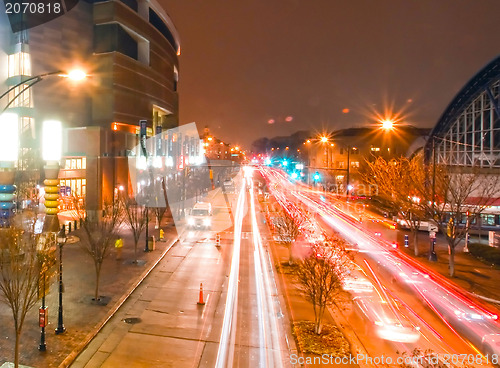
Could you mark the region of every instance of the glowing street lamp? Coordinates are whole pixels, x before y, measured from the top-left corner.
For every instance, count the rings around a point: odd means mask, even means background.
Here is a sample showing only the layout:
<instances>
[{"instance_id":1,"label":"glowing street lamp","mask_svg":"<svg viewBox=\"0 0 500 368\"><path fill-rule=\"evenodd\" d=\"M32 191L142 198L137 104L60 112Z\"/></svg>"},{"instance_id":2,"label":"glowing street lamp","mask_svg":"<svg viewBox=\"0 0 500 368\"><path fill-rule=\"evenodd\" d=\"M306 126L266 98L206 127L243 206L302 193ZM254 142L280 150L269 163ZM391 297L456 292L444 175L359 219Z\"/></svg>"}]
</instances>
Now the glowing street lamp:
<instances>
[{"instance_id":1,"label":"glowing street lamp","mask_svg":"<svg viewBox=\"0 0 500 368\"><path fill-rule=\"evenodd\" d=\"M15 85L11 87L0 96L0 100L1 99L17 88L22 86L19 91L5 106L3 112L26 91L34 85L38 83L46 77L55 75L66 78L70 79L76 82L80 81L84 79L88 76L84 71L80 70L73 70L65 74L61 71L57 71L45 73L40 74L23 80Z\"/></svg>"},{"instance_id":2,"label":"glowing street lamp","mask_svg":"<svg viewBox=\"0 0 500 368\"><path fill-rule=\"evenodd\" d=\"M74 81L80 81L86 78L87 76L87 75L83 70L75 69L76 70L72 70L66 75L61 74L60 76L69 78L70 79Z\"/></svg>"},{"instance_id":3,"label":"glowing street lamp","mask_svg":"<svg viewBox=\"0 0 500 368\"><path fill-rule=\"evenodd\" d=\"M19 138L18 115L13 113L4 113L0 115L0 132L2 139L0 143L0 224L3 226L8 226L10 217L12 216L15 210L15 194L16 186L14 185L15 175L15 165L18 158Z\"/></svg>"},{"instance_id":4,"label":"glowing street lamp","mask_svg":"<svg viewBox=\"0 0 500 368\"><path fill-rule=\"evenodd\" d=\"M387 130L392 130L394 127L394 122L391 120L387 119L382 121L381 120L382 128L382 129Z\"/></svg>"},{"instance_id":5,"label":"glowing street lamp","mask_svg":"<svg viewBox=\"0 0 500 368\"><path fill-rule=\"evenodd\" d=\"M325 144L325 148L324 152L325 158L326 167L328 170L329 166L329 153L328 146L329 145ZM321 142L324 143L328 143L329 141L329 137L325 136L321 136L320 139Z\"/></svg>"},{"instance_id":6,"label":"glowing street lamp","mask_svg":"<svg viewBox=\"0 0 500 368\"><path fill-rule=\"evenodd\" d=\"M43 122L42 141L42 154L43 160L47 162L44 167L45 177L44 183L45 187L45 209L46 217L44 223L44 231L57 233L59 230L59 223L57 215L58 211L59 187L59 181L58 177L59 171L59 164L62 154L62 125L60 121L54 120L48 120Z\"/></svg>"}]
</instances>

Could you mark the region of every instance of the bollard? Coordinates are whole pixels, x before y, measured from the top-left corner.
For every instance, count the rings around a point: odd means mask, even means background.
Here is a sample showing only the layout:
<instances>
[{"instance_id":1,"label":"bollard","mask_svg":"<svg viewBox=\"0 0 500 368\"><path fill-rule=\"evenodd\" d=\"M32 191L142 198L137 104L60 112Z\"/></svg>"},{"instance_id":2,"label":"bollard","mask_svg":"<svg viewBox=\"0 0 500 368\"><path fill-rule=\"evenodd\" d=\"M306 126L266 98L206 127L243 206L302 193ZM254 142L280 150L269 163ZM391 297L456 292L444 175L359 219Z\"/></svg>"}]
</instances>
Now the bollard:
<instances>
[{"instance_id":1,"label":"bollard","mask_svg":"<svg viewBox=\"0 0 500 368\"><path fill-rule=\"evenodd\" d=\"M70 222L68 222L68 232L69 234L72 230L72 223Z\"/></svg>"},{"instance_id":2,"label":"bollard","mask_svg":"<svg viewBox=\"0 0 500 368\"><path fill-rule=\"evenodd\" d=\"M77 230L77 220L74 220L74 230Z\"/></svg>"},{"instance_id":3,"label":"bollard","mask_svg":"<svg viewBox=\"0 0 500 368\"><path fill-rule=\"evenodd\" d=\"M199 296L199 300L197 304L200 305L204 305L205 303L203 299L203 285L204 284L200 283L200 289Z\"/></svg>"}]
</instances>

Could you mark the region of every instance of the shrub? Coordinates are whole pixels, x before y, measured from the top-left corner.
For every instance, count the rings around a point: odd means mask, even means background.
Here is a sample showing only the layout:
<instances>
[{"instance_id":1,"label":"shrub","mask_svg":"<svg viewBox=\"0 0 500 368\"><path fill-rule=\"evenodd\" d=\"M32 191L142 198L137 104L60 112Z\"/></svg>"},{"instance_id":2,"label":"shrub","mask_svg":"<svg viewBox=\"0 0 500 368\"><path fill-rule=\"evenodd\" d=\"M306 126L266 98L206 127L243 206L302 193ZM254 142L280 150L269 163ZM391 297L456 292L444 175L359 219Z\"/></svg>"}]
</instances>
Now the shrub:
<instances>
[{"instance_id":1,"label":"shrub","mask_svg":"<svg viewBox=\"0 0 500 368\"><path fill-rule=\"evenodd\" d=\"M496 265L500 265L500 249L486 245L480 244L470 244L468 247L471 254L478 258L479 258L485 261Z\"/></svg>"},{"instance_id":2,"label":"shrub","mask_svg":"<svg viewBox=\"0 0 500 368\"><path fill-rule=\"evenodd\" d=\"M322 331L319 335L314 332L315 328L314 322L310 321L300 321L294 323L293 330L296 337L301 352L306 353L311 353L319 355L326 354L335 357L339 357L348 356L350 352L350 345L342 333L336 326L329 324L324 324Z\"/></svg>"}]
</instances>

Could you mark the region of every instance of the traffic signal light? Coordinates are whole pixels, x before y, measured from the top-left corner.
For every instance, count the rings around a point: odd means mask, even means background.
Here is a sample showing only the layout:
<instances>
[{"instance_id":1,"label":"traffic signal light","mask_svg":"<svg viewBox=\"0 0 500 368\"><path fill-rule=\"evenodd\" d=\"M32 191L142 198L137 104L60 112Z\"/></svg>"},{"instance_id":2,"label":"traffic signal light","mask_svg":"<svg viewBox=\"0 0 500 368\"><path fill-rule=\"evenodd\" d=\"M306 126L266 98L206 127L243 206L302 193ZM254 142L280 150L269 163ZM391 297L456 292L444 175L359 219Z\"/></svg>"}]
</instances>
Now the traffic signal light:
<instances>
[{"instance_id":1,"label":"traffic signal light","mask_svg":"<svg viewBox=\"0 0 500 368\"><path fill-rule=\"evenodd\" d=\"M319 181L320 179L320 175L317 171L313 176L314 181Z\"/></svg>"}]
</instances>

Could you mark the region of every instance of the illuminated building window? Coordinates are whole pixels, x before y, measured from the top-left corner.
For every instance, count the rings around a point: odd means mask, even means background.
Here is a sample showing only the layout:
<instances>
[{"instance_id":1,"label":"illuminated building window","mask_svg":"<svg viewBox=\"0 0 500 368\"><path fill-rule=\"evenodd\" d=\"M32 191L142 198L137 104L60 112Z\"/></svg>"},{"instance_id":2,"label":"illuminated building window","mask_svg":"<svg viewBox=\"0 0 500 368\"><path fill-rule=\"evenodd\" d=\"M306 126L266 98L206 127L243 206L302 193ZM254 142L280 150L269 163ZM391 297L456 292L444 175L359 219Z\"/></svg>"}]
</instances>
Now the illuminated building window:
<instances>
[{"instance_id":1,"label":"illuminated building window","mask_svg":"<svg viewBox=\"0 0 500 368\"><path fill-rule=\"evenodd\" d=\"M492 226L495 225L495 215L486 214L482 214L481 216L482 220L482 224L484 225L488 225Z\"/></svg>"},{"instance_id":2,"label":"illuminated building window","mask_svg":"<svg viewBox=\"0 0 500 368\"><path fill-rule=\"evenodd\" d=\"M371 151L375 152L379 152L380 150L380 148L378 147L371 147Z\"/></svg>"},{"instance_id":3,"label":"illuminated building window","mask_svg":"<svg viewBox=\"0 0 500 368\"><path fill-rule=\"evenodd\" d=\"M21 170L27 170L33 167L32 166L33 157L30 153L30 148L22 148L19 150L18 169Z\"/></svg>"},{"instance_id":4,"label":"illuminated building window","mask_svg":"<svg viewBox=\"0 0 500 368\"><path fill-rule=\"evenodd\" d=\"M60 196L68 196L85 197L86 193L86 179L80 178L73 179L64 179L60 180Z\"/></svg>"},{"instance_id":5,"label":"illuminated building window","mask_svg":"<svg viewBox=\"0 0 500 368\"><path fill-rule=\"evenodd\" d=\"M16 87L8 93L8 100L11 101L10 107L33 107L31 95L31 90L28 85L23 85Z\"/></svg>"},{"instance_id":6,"label":"illuminated building window","mask_svg":"<svg viewBox=\"0 0 500 368\"><path fill-rule=\"evenodd\" d=\"M352 161L351 164L352 167L359 168L359 161Z\"/></svg>"},{"instance_id":7,"label":"illuminated building window","mask_svg":"<svg viewBox=\"0 0 500 368\"><path fill-rule=\"evenodd\" d=\"M31 76L31 65L30 54L25 52L19 52L8 56L8 76L11 77L22 75L27 76Z\"/></svg>"},{"instance_id":8,"label":"illuminated building window","mask_svg":"<svg viewBox=\"0 0 500 368\"><path fill-rule=\"evenodd\" d=\"M338 163L337 161L337 168L342 169L344 168L344 163L343 161L339 161Z\"/></svg>"},{"instance_id":9,"label":"illuminated building window","mask_svg":"<svg viewBox=\"0 0 500 368\"><path fill-rule=\"evenodd\" d=\"M64 169L69 170L82 169L86 169L86 158L84 157L82 158L76 158L66 159L65 162Z\"/></svg>"},{"instance_id":10,"label":"illuminated building window","mask_svg":"<svg viewBox=\"0 0 500 368\"><path fill-rule=\"evenodd\" d=\"M24 117L20 117L20 124L21 134L31 130L32 131L34 127L34 119L30 117L28 117L22 116Z\"/></svg>"}]
</instances>

